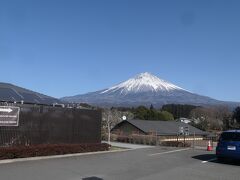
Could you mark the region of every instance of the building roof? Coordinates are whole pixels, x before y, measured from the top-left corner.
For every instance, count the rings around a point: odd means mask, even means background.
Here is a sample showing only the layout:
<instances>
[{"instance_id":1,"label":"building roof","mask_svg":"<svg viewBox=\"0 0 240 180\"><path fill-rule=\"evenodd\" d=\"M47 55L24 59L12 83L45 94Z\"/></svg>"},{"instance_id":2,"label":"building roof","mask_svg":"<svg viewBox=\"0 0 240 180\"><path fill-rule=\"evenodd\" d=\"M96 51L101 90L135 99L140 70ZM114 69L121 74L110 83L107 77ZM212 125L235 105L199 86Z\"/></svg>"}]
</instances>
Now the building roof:
<instances>
[{"instance_id":1,"label":"building roof","mask_svg":"<svg viewBox=\"0 0 240 180\"><path fill-rule=\"evenodd\" d=\"M210 133L206 132L205 132L190 125L185 123L173 121L161 121L143 120L125 120L127 121L123 121L119 124L116 127L120 125L121 123L125 123L127 122L131 124L140 130L146 133L153 132L157 132L158 135L177 135L179 132L180 127L188 127L189 131L190 136L191 135L195 134L196 135L207 135Z\"/></svg>"},{"instance_id":2,"label":"building roof","mask_svg":"<svg viewBox=\"0 0 240 180\"><path fill-rule=\"evenodd\" d=\"M0 81L0 101L5 102L19 102L23 101L24 103L41 104L51 105L55 103L62 103L61 101L55 98L38 93L27 89L23 88L10 84L6 83L1 83Z\"/></svg>"}]
</instances>

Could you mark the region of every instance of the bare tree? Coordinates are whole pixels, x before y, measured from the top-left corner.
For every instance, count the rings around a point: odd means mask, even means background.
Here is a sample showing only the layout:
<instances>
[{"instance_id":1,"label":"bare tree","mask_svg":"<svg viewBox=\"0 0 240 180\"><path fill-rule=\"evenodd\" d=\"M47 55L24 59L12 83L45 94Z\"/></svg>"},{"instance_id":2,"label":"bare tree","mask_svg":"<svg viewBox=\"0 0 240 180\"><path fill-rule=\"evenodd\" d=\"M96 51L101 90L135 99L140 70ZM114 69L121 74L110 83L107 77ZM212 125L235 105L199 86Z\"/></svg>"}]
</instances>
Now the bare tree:
<instances>
[{"instance_id":1,"label":"bare tree","mask_svg":"<svg viewBox=\"0 0 240 180\"><path fill-rule=\"evenodd\" d=\"M103 129L103 133L107 134L107 139L109 144L110 144L111 138L111 129L115 126L120 122L122 121L122 117L125 116L128 118L126 119L132 119L134 115L130 112L126 111L122 112L123 111L119 111L116 109L113 108L109 109L104 109L103 112Z\"/></svg>"},{"instance_id":2,"label":"bare tree","mask_svg":"<svg viewBox=\"0 0 240 180\"><path fill-rule=\"evenodd\" d=\"M191 118L194 119L196 124L200 127L205 130L221 130L226 128L227 124L229 124L228 119L229 121L229 117L231 117L231 113L227 107L223 106L216 106L214 107L200 107L193 110L192 111L190 114Z\"/></svg>"}]
</instances>

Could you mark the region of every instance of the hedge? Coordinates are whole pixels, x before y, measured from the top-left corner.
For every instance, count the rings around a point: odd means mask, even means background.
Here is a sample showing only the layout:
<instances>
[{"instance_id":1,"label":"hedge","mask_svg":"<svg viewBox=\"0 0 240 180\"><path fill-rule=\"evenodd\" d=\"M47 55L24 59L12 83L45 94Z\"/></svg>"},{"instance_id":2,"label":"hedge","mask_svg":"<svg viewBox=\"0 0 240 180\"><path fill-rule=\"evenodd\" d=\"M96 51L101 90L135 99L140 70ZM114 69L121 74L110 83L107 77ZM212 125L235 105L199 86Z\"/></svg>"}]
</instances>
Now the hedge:
<instances>
[{"instance_id":1,"label":"hedge","mask_svg":"<svg viewBox=\"0 0 240 180\"><path fill-rule=\"evenodd\" d=\"M101 151L105 151L109 150L110 146L109 145L105 143L101 144L100 143L98 144L52 144L38 145L26 146L6 147L1 147L0 150L0 160L7 159L21 158L32 157L42 156L59 155L89 152Z\"/></svg>"},{"instance_id":2,"label":"hedge","mask_svg":"<svg viewBox=\"0 0 240 180\"><path fill-rule=\"evenodd\" d=\"M161 142L162 147L163 146L176 147L191 147L191 144L187 142L183 143L185 142L170 141L164 141L166 142Z\"/></svg>"}]
</instances>

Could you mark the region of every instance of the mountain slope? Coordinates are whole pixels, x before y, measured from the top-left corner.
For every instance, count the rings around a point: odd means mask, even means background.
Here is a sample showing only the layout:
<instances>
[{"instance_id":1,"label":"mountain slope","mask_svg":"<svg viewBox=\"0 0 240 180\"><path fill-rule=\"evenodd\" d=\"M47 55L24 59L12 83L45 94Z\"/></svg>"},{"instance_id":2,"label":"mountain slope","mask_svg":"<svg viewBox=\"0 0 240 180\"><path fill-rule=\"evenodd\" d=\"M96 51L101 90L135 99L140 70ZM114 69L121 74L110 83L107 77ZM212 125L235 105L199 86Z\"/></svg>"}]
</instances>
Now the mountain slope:
<instances>
[{"instance_id":1,"label":"mountain slope","mask_svg":"<svg viewBox=\"0 0 240 180\"><path fill-rule=\"evenodd\" d=\"M55 103L60 103L62 102L58 99L48 96L32 91L24 88L20 87L7 83L0 83L0 101L15 102L19 102L23 101L26 103L41 104L45 104L49 105Z\"/></svg>"},{"instance_id":2,"label":"mountain slope","mask_svg":"<svg viewBox=\"0 0 240 180\"><path fill-rule=\"evenodd\" d=\"M150 74L151 73L144 73L137 75L137 76L117 85L106 90L100 93L103 94L119 91L121 92L121 94L137 93L142 92L155 92L166 91L179 90L183 90L183 89L177 86L166 81L162 80L155 76Z\"/></svg>"},{"instance_id":3,"label":"mountain slope","mask_svg":"<svg viewBox=\"0 0 240 180\"><path fill-rule=\"evenodd\" d=\"M83 95L78 95L70 97L65 97L61 99L69 102L83 102L88 103L92 105L103 106L120 106L129 107L142 105L149 106L152 104L156 107L159 107L165 104L180 104L203 105L226 105L235 106L235 103L219 101L208 97L192 93L186 90L171 83L161 79L149 73L142 73L124 82L110 88L95 92L88 93Z\"/></svg>"}]
</instances>

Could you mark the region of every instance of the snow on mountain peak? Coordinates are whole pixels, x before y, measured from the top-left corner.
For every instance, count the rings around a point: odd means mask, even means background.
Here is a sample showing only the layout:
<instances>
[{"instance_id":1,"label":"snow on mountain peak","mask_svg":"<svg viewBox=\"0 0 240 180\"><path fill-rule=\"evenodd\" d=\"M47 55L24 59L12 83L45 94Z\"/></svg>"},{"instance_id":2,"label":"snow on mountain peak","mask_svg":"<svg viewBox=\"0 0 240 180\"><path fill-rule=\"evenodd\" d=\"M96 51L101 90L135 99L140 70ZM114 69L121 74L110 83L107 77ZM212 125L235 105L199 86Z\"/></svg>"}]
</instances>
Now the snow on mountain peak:
<instances>
[{"instance_id":1,"label":"snow on mountain peak","mask_svg":"<svg viewBox=\"0 0 240 180\"><path fill-rule=\"evenodd\" d=\"M155 92L166 91L181 90L185 90L181 88L164 80L160 79L156 76L155 76L150 73L146 72L144 73L138 74L137 76L119 84L106 90L101 92L100 94L111 93L115 92L120 91L121 94L133 93L142 92Z\"/></svg>"}]
</instances>

